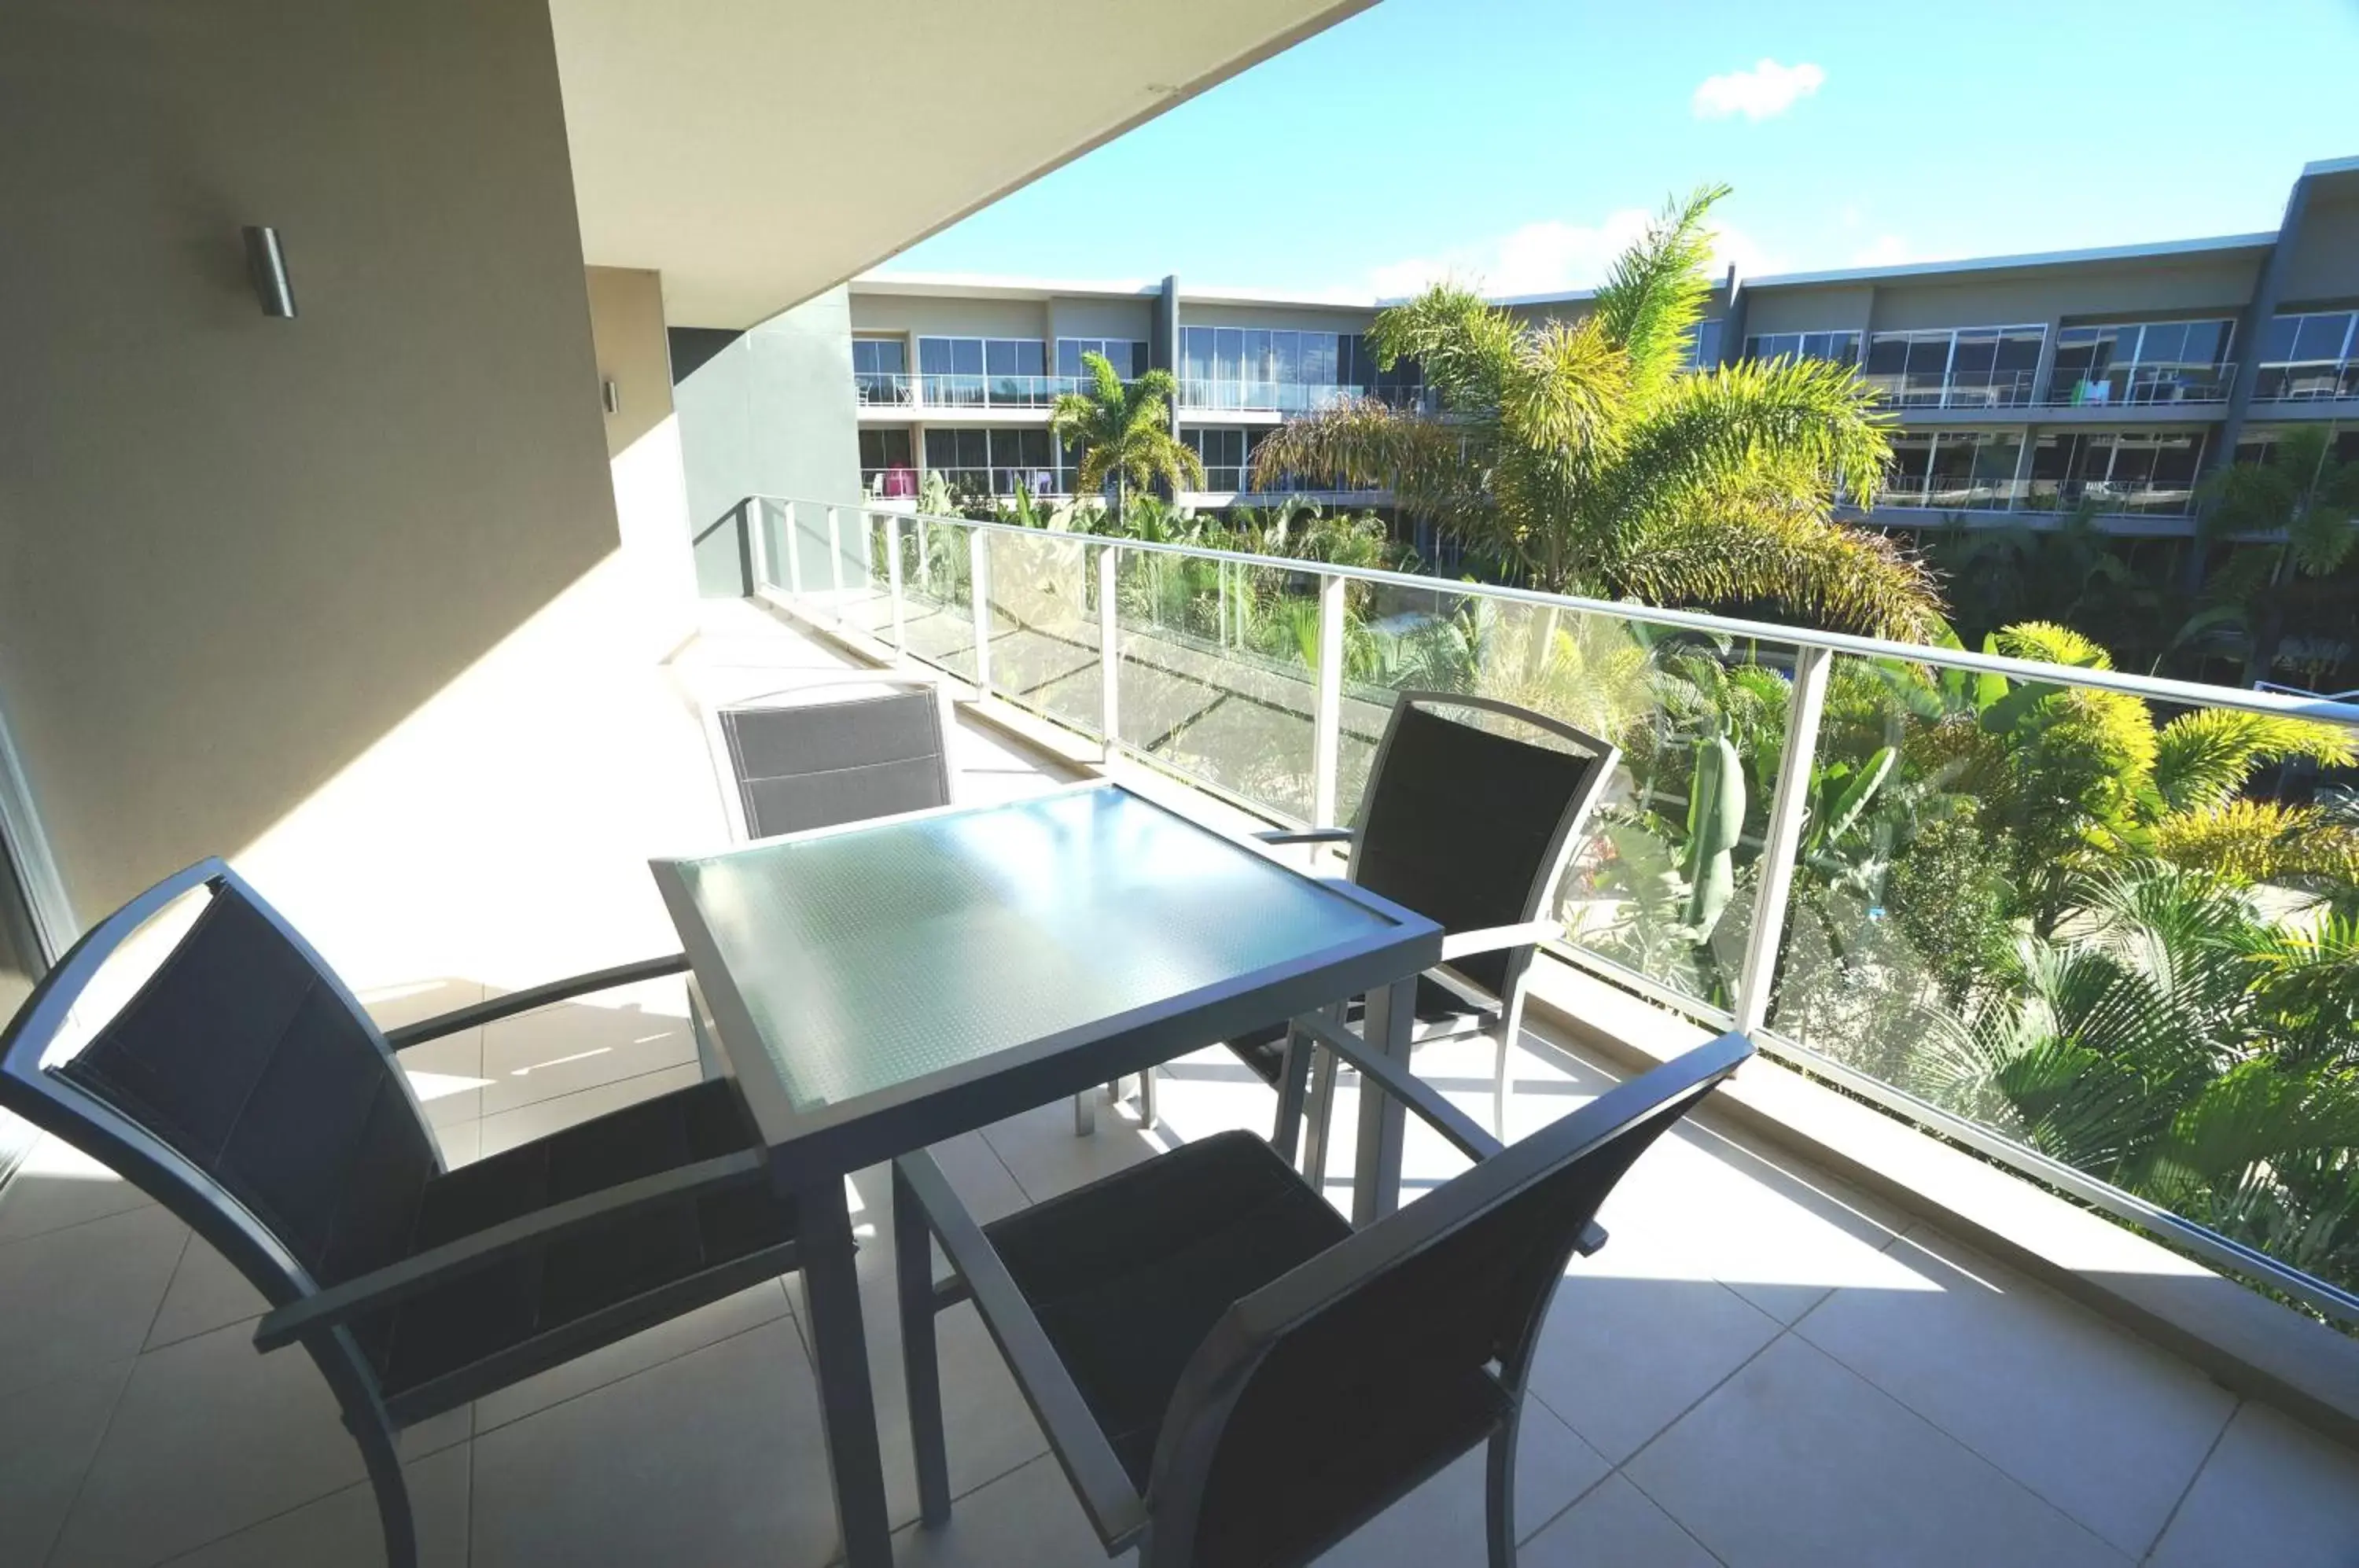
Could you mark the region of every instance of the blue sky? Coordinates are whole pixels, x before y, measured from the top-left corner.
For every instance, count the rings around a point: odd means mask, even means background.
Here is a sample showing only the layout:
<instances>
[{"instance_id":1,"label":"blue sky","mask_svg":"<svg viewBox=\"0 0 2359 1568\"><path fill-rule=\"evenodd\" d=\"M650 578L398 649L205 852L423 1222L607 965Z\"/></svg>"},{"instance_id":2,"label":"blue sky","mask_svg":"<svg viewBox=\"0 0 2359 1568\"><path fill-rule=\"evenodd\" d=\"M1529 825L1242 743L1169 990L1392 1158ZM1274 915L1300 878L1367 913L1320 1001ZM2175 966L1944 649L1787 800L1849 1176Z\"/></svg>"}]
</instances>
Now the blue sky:
<instances>
[{"instance_id":1,"label":"blue sky","mask_svg":"<svg viewBox=\"0 0 2359 1568\"><path fill-rule=\"evenodd\" d=\"M1177 272L1190 289L1218 285L1333 295L1400 294L1445 271L1512 293L1582 285L1665 196L1714 180L1735 187L1719 211L1724 254L1748 274L2067 248L2271 229L2304 162L2359 153L2359 0L1978 0L1969 6L1842 0L1634 5L1578 0L1384 0L1366 11L1067 166L897 257L883 269L1122 280Z\"/></svg>"}]
</instances>

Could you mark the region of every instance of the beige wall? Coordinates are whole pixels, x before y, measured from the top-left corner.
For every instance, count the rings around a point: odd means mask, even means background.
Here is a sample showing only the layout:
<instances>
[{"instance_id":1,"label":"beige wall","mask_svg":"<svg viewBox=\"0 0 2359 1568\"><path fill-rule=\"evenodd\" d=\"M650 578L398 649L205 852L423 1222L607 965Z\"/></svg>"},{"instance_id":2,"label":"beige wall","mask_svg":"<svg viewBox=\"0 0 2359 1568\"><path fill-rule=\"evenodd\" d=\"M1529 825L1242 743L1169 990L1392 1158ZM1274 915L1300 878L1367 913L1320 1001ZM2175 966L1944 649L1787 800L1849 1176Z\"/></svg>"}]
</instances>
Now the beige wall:
<instances>
[{"instance_id":1,"label":"beige wall","mask_svg":"<svg viewBox=\"0 0 2359 1568\"><path fill-rule=\"evenodd\" d=\"M585 269L593 347L600 378L616 386L618 408L604 415L609 457L618 457L673 414L671 379L660 275L651 270L593 267Z\"/></svg>"},{"instance_id":2,"label":"beige wall","mask_svg":"<svg viewBox=\"0 0 2359 1568\"><path fill-rule=\"evenodd\" d=\"M2061 317L2134 321L2144 316L2202 312L2234 317L2248 300L2256 278L2257 260L2248 256L2225 258L2175 258L2061 268L2041 275L1928 284L1889 283L1877 287L1873 326L1877 330L2037 323Z\"/></svg>"},{"instance_id":3,"label":"beige wall","mask_svg":"<svg viewBox=\"0 0 2359 1568\"><path fill-rule=\"evenodd\" d=\"M850 295L850 322L853 332L906 332L911 335L985 336L1046 339L1049 316L1046 300L854 294Z\"/></svg>"},{"instance_id":4,"label":"beige wall","mask_svg":"<svg viewBox=\"0 0 2359 1568\"><path fill-rule=\"evenodd\" d=\"M233 855L299 920L319 910L330 957L364 973L474 962L467 940L647 877L636 846L556 843L610 789L584 682L607 667L647 668L639 583L622 567L548 12L538 0L409 0L409 4L29 0L0 11L1 356L12 368L0 393L0 690L77 912L87 920L168 869L209 852ZM300 319L266 320L244 276L238 225L258 221L282 228ZM370 888L373 914L324 915L353 886Z\"/></svg>"},{"instance_id":5,"label":"beige wall","mask_svg":"<svg viewBox=\"0 0 2359 1568\"><path fill-rule=\"evenodd\" d=\"M1122 299L1082 298L1060 298L1049 302L1050 332L1053 337L1125 338L1139 342L1151 341L1153 317L1158 302L1147 299Z\"/></svg>"},{"instance_id":6,"label":"beige wall","mask_svg":"<svg viewBox=\"0 0 2359 1568\"><path fill-rule=\"evenodd\" d=\"M691 634L697 596L680 428L674 408L661 276L645 269L590 267L586 275L592 341L600 379L614 384L617 408L603 416L624 566L648 600L641 625L649 652L664 653Z\"/></svg>"},{"instance_id":7,"label":"beige wall","mask_svg":"<svg viewBox=\"0 0 2359 1568\"><path fill-rule=\"evenodd\" d=\"M1793 332L1860 331L1867 325L1875 290L1870 286L1746 289L1740 291L1745 311L1744 332L1748 336Z\"/></svg>"},{"instance_id":8,"label":"beige wall","mask_svg":"<svg viewBox=\"0 0 2359 1568\"><path fill-rule=\"evenodd\" d=\"M1233 327L1343 332L1365 332L1375 315L1371 309L1327 309L1300 305L1251 305L1217 304L1190 301L1183 294L1180 303L1180 323L1183 330L1190 326Z\"/></svg>"}]
</instances>

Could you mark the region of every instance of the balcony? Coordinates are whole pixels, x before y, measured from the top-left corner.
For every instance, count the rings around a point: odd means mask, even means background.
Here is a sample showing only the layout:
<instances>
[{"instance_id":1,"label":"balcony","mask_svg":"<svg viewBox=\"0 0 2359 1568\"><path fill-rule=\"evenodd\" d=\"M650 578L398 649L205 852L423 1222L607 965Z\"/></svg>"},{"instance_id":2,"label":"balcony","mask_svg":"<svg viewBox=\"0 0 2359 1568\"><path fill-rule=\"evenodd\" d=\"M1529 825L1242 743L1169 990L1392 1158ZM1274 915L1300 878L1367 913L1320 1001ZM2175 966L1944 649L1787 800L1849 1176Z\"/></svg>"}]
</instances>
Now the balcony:
<instances>
[{"instance_id":1,"label":"balcony","mask_svg":"<svg viewBox=\"0 0 2359 1568\"><path fill-rule=\"evenodd\" d=\"M1883 406L1897 409L1971 410L2022 408L2032 403L2035 374L2027 370L1970 370L1962 371L1914 371L1864 373L1860 378L1876 391Z\"/></svg>"},{"instance_id":2,"label":"balcony","mask_svg":"<svg viewBox=\"0 0 2359 1568\"><path fill-rule=\"evenodd\" d=\"M1086 390L1086 378L1052 376L976 375L893 372L854 372L856 403L860 408L898 411L1047 410L1061 394Z\"/></svg>"},{"instance_id":3,"label":"balcony","mask_svg":"<svg viewBox=\"0 0 2359 1568\"><path fill-rule=\"evenodd\" d=\"M2359 399L2359 360L2346 359L2265 364L2259 367L2253 403L2281 404Z\"/></svg>"},{"instance_id":4,"label":"balcony","mask_svg":"<svg viewBox=\"0 0 2359 1568\"><path fill-rule=\"evenodd\" d=\"M1182 411L1296 414L1314 412L1362 398L1372 398L1403 409L1430 408L1430 396L1419 387L1369 388L1353 385L1276 381L1184 378L1180 381L1179 404Z\"/></svg>"},{"instance_id":5,"label":"balcony","mask_svg":"<svg viewBox=\"0 0 2359 1568\"><path fill-rule=\"evenodd\" d=\"M2224 404L2232 393L2237 368L2234 362L2192 364L2135 363L2075 373L2060 369L2038 400L2041 406L2111 408L2216 405Z\"/></svg>"},{"instance_id":6,"label":"balcony","mask_svg":"<svg viewBox=\"0 0 2359 1568\"><path fill-rule=\"evenodd\" d=\"M1520 1533L1525 1563L2330 1563L2359 1541L2359 1455L2074 1300L2014 1249L2080 1252L2091 1279L2271 1314L2308 1383L2325 1385L2344 1341L2125 1231L1765 1060L1714 1109L1642 1161L1603 1215L1614 1241L1560 1289L1525 1422ZM1218 826L1333 815L1364 776L1390 682L1448 680L1449 666L1351 661L1325 682L1249 608L1255 598L1335 619L1334 647L1446 625L1472 631L1470 678L1538 701L1552 676L1518 661L1552 613L1582 702L1620 702L1673 744L1618 791L1617 823L1685 816L1680 728L1633 650L1706 692L1723 626L1706 618L1353 573L1269 561L925 518L766 506L764 609L723 602L647 690L617 690L599 721L629 732L646 758L639 817L607 827L630 842L680 846L716 839L720 808L687 703L745 695L896 650L959 674L970 694L955 752L967 799L1009 799L1103 768ZM0 1560L34 1563L375 1563L377 1530L355 1457L307 1362L252 1352L257 1299L177 1221L87 1162L43 1144L0 1205L0 1372L13 1420L0 1432ZM484 1567L690 1562L822 1567L836 1551L799 1283L770 1281L416 1431L407 1452L429 1560ZM1518 1131L1564 1114L1730 1010L1763 1005L1779 1052L1861 1094L1891 1094L1877 1057L1844 1048L1910 962L1898 940L1861 967L1810 942L1839 881L1799 861L1784 958L1756 899L1701 945L1636 898L1642 841L1588 853L1567 906L1576 942L1552 959L1514 1069ZM969 1307L942 1318L955 1515L940 1532L918 1530L891 1320L890 1224L880 1172L854 1178L886 1467L901 1562L1040 1568L1103 1563L1071 1492ZM447 1157L462 1163L696 1077L682 989L672 980L502 1021L410 1065ZM986 1217L1041 1201L1173 1143L1267 1124L1270 1095L1216 1048L1166 1069L1158 1130L1117 1115L1081 1139L1062 1105L1016 1117L935 1150L966 1202ZM1477 1561L1481 1475L1462 1464L1322 1560L1330 1568ZM367 975L362 999L388 1024L441 1011L524 977L492 972ZM1763 636L1755 669L1799 691L1822 681L1848 692L1882 654L1875 645ZM546 942L585 956L644 952L661 913L583 905ZM1477 1118L1488 1115L1487 1054L1444 1044L1419 1052L1418 1069ZM1820 765L1872 763L1860 736L1796 703L1784 731ZM1739 855L1808 847L1808 818L1778 813L1774 782ZM1444 1145L1410 1138L1410 1192L1462 1169ZM1329 1192L1344 1196L1355 1116L1343 1105ZM1780 983L1756 1005L1742 976L1767 959ZM2003 1213L1969 1221L1966 1189L1993 1192ZM1780 779L1777 746L1760 735L1746 746Z\"/></svg>"},{"instance_id":7,"label":"balcony","mask_svg":"<svg viewBox=\"0 0 2359 1568\"><path fill-rule=\"evenodd\" d=\"M2191 481L2064 480L1930 475L1888 481L1877 491L1871 511L1903 509L1944 512L2019 512L2043 515L2070 513L2088 505L2101 517L2183 518L2192 515L2196 489Z\"/></svg>"}]
</instances>

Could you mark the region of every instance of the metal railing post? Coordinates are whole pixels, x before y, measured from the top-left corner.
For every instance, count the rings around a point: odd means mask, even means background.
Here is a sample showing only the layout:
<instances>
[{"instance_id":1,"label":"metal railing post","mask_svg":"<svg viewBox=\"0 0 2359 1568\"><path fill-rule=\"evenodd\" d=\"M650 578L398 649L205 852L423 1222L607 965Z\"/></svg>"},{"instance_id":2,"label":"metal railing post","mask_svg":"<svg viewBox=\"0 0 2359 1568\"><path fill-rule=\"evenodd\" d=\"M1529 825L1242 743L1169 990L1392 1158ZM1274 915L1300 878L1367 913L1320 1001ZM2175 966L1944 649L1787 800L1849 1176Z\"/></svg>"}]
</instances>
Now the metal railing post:
<instances>
[{"instance_id":1,"label":"metal railing post","mask_svg":"<svg viewBox=\"0 0 2359 1568\"><path fill-rule=\"evenodd\" d=\"M979 696L990 695L990 659L987 533L980 528L969 532L969 546L973 618L975 641L975 666L974 683Z\"/></svg>"},{"instance_id":2,"label":"metal railing post","mask_svg":"<svg viewBox=\"0 0 2359 1568\"><path fill-rule=\"evenodd\" d=\"M1099 546L1096 562L1096 580L1100 644L1102 762L1110 762L1115 755L1119 732L1118 673L1119 659L1116 588L1118 547L1109 543Z\"/></svg>"},{"instance_id":3,"label":"metal railing post","mask_svg":"<svg viewBox=\"0 0 2359 1568\"><path fill-rule=\"evenodd\" d=\"M788 561L789 595L799 603L803 595L802 569L799 546L799 510L796 501L783 501L782 538Z\"/></svg>"},{"instance_id":4,"label":"metal railing post","mask_svg":"<svg viewBox=\"0 0 2359 1568\"><path fill-rule=\"evenodd\" d=\"M1312 789L1312 826L1321 827L1337 826L1336 804L1347 581L1340 576L1321 575L1319 585L1319 618L1313 725Z\"/></svg>"},{"instance_id":5,"label":"metal railing post","mask_svg":"<svg viewBox=\"0 0 2359 1568\"><path fill-rule=\"evenodd\" d=\"M775 567L769 558L766 523L766 504L760 496L749 496L745 503L747 534L747 554L752 566L754 591L775 584Z\"/></svg>"},{"instance_id":6,"label":"metal railing post","mask_svg":"<svg viewBox=\"0 0 2359 1568\"><path fill-rule=\"evenodd\" d=\"M900 550L901 542L900 518L897 514L887 513L885 517L886 527L887 572L890 604L892 644L897 652L906 656L907 647L903 575Z\"/></svg>"},{"instance_id":7,"label":"metal railing post","mask_svg":"<svg viewBox=\"0 0 2359 1568\"><path fill-rule=\"evenodd\" d=\"M1767 1022L1794 878L1832 662L1828 649L1805 646L1798 649L1782 753L1768 811L1756 901L1736 989L1734 1009L1737 1029L1751 1035L1759 1031Z\"/></svg>"},{"instance_id":8,"label":"metal railing post","mask_svg":"<svg viewBox=\"0 0 2359 1568\"><path fill-rule=\"evenodd\" d=\"M831 505L826 507L831 589L831 610L840 625L844 619L844 588L839 506Z\"/></svg>"}]
</instances>

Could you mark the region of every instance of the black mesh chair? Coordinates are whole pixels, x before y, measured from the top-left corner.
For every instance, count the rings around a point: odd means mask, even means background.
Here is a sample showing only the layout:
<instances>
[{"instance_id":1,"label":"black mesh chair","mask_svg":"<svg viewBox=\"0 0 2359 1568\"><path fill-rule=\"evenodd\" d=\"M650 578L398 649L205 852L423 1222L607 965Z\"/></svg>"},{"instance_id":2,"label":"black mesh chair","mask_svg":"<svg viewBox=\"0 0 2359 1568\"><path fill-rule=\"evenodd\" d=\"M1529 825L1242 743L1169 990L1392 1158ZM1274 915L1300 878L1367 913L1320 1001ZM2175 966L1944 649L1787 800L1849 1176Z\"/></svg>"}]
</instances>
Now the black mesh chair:
<instances>
[{"instance_id":1,"label":"black mesh chair","mask_svg":"<svg viewBox=\"0 0 2359 1568\"><path fill-rule=\"evenodd\" d=\"M765 1153L730 1081L714 1081L636 1105L457 1170L446 1170L395 1053L403 1047L592 991L686 970L685 957L662 958L542 986L382 1034L314 950L220 860L206 860L167 879L100 922L44 977L0 1039L0 1105L110 1167L162 1203L234 1265L271 1305L255 1334L261 1351L300 1343L334 1391L375 1489L390 1565L412 1568L417 1542L394 1436L401 1429L796 1266L797 1215L764 1178ZM100 1011L128 938L184 898L203 900L193 920L144 981L93 1029L77 1010Z\"/></svg>"},{"instance_id":2,"label":"black mesh chair","mask_svg":"<svg viewBox=\"0 0 2359 1568\"><path fill-rule=\"evenodd\" d=\"M740 840L768 837L954 803L955 789L947 741L953 726L947 684L937 678L886 670L820 672L786 689L707 709L707 726L733 836Z\"/></svg>"},{"instance_id":3,"label":"black mesh chair","mask_svg":"<svg viewBox=\"0 0 2359 1568\"><path fill-rule=\"evenodd\" d=\"M1400 693L1372 763L1357 828L1266 833L1262 842L1277 844L1350 844L1347 878L1436 921L1444 928L1443 964L1419 978L1414 1042L1482 1035L1496 1038L1493 1128L1504 1134L1512 1050L1520 1033L1528 974L1539 942L1562 932L1549 913L1581 828L1619 759L1617 747L1556 718L1490 698L1408 691ZM1274 1141L1290 1158L1314 1052L1288 1049L1302 1031L1278 1025L1227 1043L1236 1057L1280 1092L1281 1113ZM1318 1052L1310 1166L1319 1169L1332 1097L1333 1057ZM1478 716L1480 724L1449 716L1452 709Z\"/></svg>"},{"instance_id":4,"label":"black mesh chair","mask_svg":"<svg viewBox=\"0 0 2359 1568\"><path fill-rule=\"evenodd\" d=\"M932 1317L947 1304L972 1299L1007 1360L1110 1556L1137 1545L1140 1568L1287 1568L1308 1563L1477 1444L1488 1443L1488 1562L1505 1568L1514 1562L1513 1480L1520 1408L1541 1324L1571 1256L1603 1245L1596 1210L1638 1155L1753 1052L1744 1035L1723 1035L1506 1149L1407 1071L1335 1029L1326 1041L1477 1161L1473 1169L1358 1233L1269 1144L1242 1132L1201 1140L988 1225L977 1227L925 1153L895 1163L896 1248L908 1399L923 1518L938 1525L951 1508ZM939 1240L954 1273L937 1284L929 1235Z\"/></svg>"}]
</instances>

